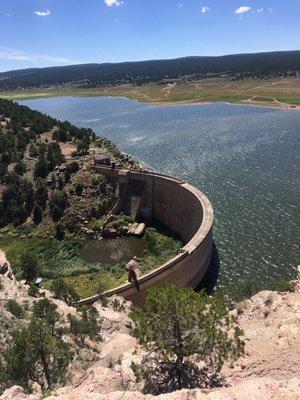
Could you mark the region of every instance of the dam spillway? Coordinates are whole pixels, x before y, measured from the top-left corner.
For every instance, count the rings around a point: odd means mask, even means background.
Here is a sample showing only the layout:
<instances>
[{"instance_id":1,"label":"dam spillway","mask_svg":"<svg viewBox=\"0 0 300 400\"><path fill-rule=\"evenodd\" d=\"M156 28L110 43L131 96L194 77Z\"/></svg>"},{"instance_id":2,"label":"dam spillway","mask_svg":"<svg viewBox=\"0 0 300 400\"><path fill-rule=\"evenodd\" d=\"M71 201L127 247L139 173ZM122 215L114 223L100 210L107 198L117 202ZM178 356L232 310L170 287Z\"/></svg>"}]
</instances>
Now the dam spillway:
<instances>
[{"instance_id":1,"label":"dam spillway","mask_svg":"<svg viewBox=\"0 0 300 400\"><path fill-rule=\"evenodd\" d=\"M179 254L150 272L138 278L138 288L132 283L127 283L106 292L108 296L115 294L136 304L143 304L149 287L162 285L167 282L171 282L179 286L189 286L195 289L203 278L211 262L213 245L212 234L213 219L214 217L212 205L206 196L202 192L186 182L170 176L146 171L114 169L108 167L100 166L93 166L97 171L114 179L118 188L118 200L112 212L118 213L124 208L135 217L139 216L153 218L162 223L179 236L184 243ZM99 295L80 300L79 304L89 304L99 300Z\"/></svg>"}]
</instances>

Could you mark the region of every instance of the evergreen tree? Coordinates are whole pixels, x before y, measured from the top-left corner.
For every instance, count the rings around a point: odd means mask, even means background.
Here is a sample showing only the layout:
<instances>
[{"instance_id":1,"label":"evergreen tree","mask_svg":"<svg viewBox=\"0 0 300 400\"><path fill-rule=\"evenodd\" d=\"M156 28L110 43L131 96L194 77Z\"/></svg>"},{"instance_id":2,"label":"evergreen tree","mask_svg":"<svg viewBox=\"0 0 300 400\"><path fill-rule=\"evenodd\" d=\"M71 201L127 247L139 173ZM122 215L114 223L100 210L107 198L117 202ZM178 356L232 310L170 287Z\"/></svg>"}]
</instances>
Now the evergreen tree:
<instances>
[{"instance_id":1,"label":"evergreen tree","mask_svg":"<svg viewBox=\"0 0 300 400\"><path fill-rule=\"evenodd\" d=\"M64 213L64 212L59 206L55 205L52 209L51 211L52 217L53 222L58 222L62 217Z\"/></svg>"},{"instance_id":2,"label":"evergreen tree","mask_svg":"<svg viewBox=\"0 0 300 400\"><path fill-rule=\"evenodd\" d=\"M65 282L63 278L58 278L53 281L52 286L52 290L54 294L55 298L61 299L61 300L65 301L66 304L71 305L75 303L79 300L79 297L74 289Z\"/></svg>"},{"instance_id":3,"label":"evergreen tree","mask_svg":"<svg viewBox=\"0 0 300 400\"><path fill-rule=\"evenodd\" d=\"M37 162L36 162L34 170L34 175L37 179L37 177L46 178L46 177L48 174L48 164L44 156L42 155L40 155Z\"/></svg>"},{"instance_id":4,"label":"evergreen tree","mask_svg":"<svg viewBox=\"0 0 300 400\"><path fill-rule=\"evenodd\" d=\"M193 380L197 380L196 385L203 384L204 380L209 380L209 376L198 370L196 366L192 364L192 356L204 361L207 369L212 373L213 380L227 358L236 359L243 351L243 343L240 338L242 331L236 326L236 317L229 314L224 298L210 297L203 292L197 293L190 288L180 288L168 283L162 288L153 287L149 291L143 308L135 308L131 314L135 327L133 333L147 353L140 366L133 364L133 368L137 376L145 378L145 390L150 392L159 393L167 390L172 386L180 389L185 385L193 385Z\"/></svg>"},{"instance_id":5,"label":"evergreen tree","mask_svg":"<svg viewBox=\"0 0 300 400\"><path fill-rule=\"evenodd\" d=\"M39 269L36 256L31 252L27 251L22 254L20 261L20 266L22 277L22 278L26 280L26 284L27 283L34 281L37 277L39 272Z\"/></svg>"},{"instance_id":6,"label":"evergreen tree","mask_svg":"<svg viewBox=\"0 0 300 400\"><path fill-rule=\"evenodd\" d=\"M38 205L44 210L45 209L48 197L48 192L46 186L45 180L41 178L37 178L35 182L35 200Z\"/></svg>"},{"instance_id":7,"label":"evergreen tree","mask_svg":"<svg viewBox=\"0 0 300 400\"><path fill-rule=\"evenodd\" d=\"M58 223L56 227L56 233L55 235L56 239L61 240L63 240L65 236L65 232L64 225L60 223Z\"/></svg>"},{"instance_id":8,"label":"evergreen tree","mask_svg":"<svg viewBox=\"0 0 300 400\"><path fill-rule=\"evenodd\" d=\"M36 204L33 209L33 221L35 225L39 225L41 222L43 218L43 211L42 207L38 204Z\"/></svg>"},{"instance_id":9,"label":"evergreen tree","mask_svg":"<svg viewBox=\"0 0 300 400\"><path fill-rule=\"evenodd\" d=\"M56 382L62 381L68 366L73 357L70 344L65 342L54 332L52 328L45 319L37 318L33 316L28 327L23 328L19 331L13 333L12 341L8 349L4 352L3 356L6 376L11 386L14 384L20 385L30 390L30 381L36 382L40 385L42 389L51 389Z\"/></svg>"},{"instance_id":10,"label":"evergreen tree","mask_svg":"<svg viewBox=\"0 0 300 400\"><path fill-rule=\"evenodd\" d=\"M101 329L101 321L98 314L97 310L93 307L84 307L81 309L82 317L78 318L79 317L69 314L68 318L70 325L70 333L74 336L76 341L78 341L81 346L83 346L87 337L94 340L96 339L100 339L99 333Z\"/></svg>"}]
</instances>

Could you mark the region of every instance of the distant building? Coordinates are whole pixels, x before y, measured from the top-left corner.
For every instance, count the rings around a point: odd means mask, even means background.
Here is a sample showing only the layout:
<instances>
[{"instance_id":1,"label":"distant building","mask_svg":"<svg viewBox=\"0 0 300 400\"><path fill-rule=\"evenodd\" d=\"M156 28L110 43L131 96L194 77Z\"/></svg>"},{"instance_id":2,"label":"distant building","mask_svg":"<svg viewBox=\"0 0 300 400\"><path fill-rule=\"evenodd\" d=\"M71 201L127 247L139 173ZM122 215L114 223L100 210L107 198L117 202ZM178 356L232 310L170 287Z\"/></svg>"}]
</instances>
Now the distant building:
<instances>
[{"instance_id":1,"label":"distant building","mask_svg":"<svg viewBox=\"0 0 300 400\"><path fill-rule=\"evenodd\" d=\"M101 153L103 154L97 154L93 156L94 161L94 165L110 165L111 163L111 159L110 155L106 153Z\"/></svg>"}]
</instances>

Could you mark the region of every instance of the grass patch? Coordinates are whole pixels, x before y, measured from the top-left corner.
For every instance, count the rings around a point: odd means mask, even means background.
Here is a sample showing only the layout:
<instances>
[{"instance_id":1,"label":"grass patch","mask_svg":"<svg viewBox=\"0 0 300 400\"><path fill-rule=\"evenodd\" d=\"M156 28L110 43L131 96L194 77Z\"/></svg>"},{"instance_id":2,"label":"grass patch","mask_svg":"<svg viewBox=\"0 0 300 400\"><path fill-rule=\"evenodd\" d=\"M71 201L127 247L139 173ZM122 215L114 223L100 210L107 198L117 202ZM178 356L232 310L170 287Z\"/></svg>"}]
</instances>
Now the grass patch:
<instances>
[{"instance_id":1,"label":"grass patch","mask_svg":"<svg viewBox=\"0 0 300 400\"><path fill-rule=\"evenodd\" d=\"M82 260L79 254L80 243L68 241L59 241L52 239L47 239L31 237L23 238L12 236L0 238L0 248L5 251L12 265L13 271L18 279L21 275L21 269L20 260L21 256L25 251L29 251L36 255L40 271L40 275L44 280L44 284L46 288L50 289L53 281L59 278L63 278L76 291L80 298L88 297L97 294L100 283L105 282L107 289L110 289L127 282L128 274L124 268L124 264L106 265L99 263L89 263ZM147 229L146 239L148 242L148 247L141 261L141 267L142 275L156 268L178 254L182 246L182 242L173 237L172 234L162 228L160 233L153 227Z\"/></svg>"},{"instance_id":2,"label":"grass patch","mask_svg":"<svg viewBox=\"0 0 300 400\"><path fill-rule=\"evenodd\" d=\"M253 101L266 102L273 102L275 101L274 98L269 97L255 96L253 99Z\"/></svg>"},{"instance_id":3,"label":"grass patch","mask_svg":"<svg viewBox=\"0 0 300 400\"><path fill-rule=\"evenodd\" d=\"M299 105L300 107L300 95L299 97L283 98L277 98L278 101L292 105Z\"/></svg>"}]
</instances>

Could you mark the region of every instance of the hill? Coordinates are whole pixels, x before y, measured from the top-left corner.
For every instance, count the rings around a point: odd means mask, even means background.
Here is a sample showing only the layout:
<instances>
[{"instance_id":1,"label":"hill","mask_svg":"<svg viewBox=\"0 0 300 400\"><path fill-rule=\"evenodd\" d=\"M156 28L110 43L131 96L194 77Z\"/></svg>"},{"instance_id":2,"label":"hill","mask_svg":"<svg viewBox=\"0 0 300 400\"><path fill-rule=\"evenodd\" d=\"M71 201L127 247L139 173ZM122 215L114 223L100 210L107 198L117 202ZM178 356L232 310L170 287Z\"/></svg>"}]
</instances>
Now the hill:
<instances>
[{"instance_id":1,"label":"hill","mask_svg":"<svg viewBox=\"0 0 300 400\"><path fill-rule=\"evenodd\" d=\"M115 265L107 265L102 262L90 263L80 258L79 251L81 240L90 239L114 238L128 235L134 221L130 215L111 215L111 211L117 200L115 184L112 180L99 173L93 166L93 156L102 153L108 154L117 167L136 168L140 165L124 154L110 141L96 136L91 129L76 127L68 122L61 122L43 114L7 100L0 99L0 249L6 252L8 257L13 256L14 262L11 266L18 279L22 274L21 261L22 257L30 252L38 261L39 276L43 278L46 286L51 286L55 280L62 278L72 286L79 297L86 297L98 293L100 282L106 288L125 282L128 275L121 261L116 261ZM166 233L159 233L152 227L145 230L146 249L141 258L141 272L157 267L177 253L182 244ZM147 246L151 241L152 247Z\"/></svg>"},{"instance_id":2,"label":"hill","mask_svg":"<svg viewBox=\"0 0 300 400\"><path fill-rule=\"evenodd\" d=\"M251 77L262 78L294 76L300 72L300 51L286 51L284 52L276 52L230 55L214 57L189 57L167 60L155 60L134 62L95 64L88 64L43 68L28 69L5 72L0 74L0 91L56 87L66 87L89 88L110 85L133 84L138 85L153 82L163 82L181 79L196 79L220 77L232 80L238 80Z\"/></svg>"}]
</instances>

